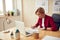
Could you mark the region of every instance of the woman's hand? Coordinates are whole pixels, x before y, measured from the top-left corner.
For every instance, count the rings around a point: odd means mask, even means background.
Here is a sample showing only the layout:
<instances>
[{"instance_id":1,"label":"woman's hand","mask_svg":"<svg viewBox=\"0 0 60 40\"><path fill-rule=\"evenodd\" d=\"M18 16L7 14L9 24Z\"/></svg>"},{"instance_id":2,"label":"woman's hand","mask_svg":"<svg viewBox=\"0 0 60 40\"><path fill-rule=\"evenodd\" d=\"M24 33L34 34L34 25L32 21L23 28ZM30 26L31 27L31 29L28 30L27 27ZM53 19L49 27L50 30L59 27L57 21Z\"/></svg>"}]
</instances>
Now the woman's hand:
<instances>
[{"instance_id":1,"label":"woman's hand","mask_svg":"<svg viewBox=\"0 0 60 40\"><path fill-rule=\"evenodd\" d=\"M31 28L33 29L37 27L33 26Z\"/></svg>"},{"instance_id":2,"label":"woman's hand","mask_svg":"<svg viewBox=\"0 0 60 40\"><path fill-rule=\"evenodd\" d=\"M47 28L48 31L51 31L51 28Z\"/></svg>"}]
</instances>

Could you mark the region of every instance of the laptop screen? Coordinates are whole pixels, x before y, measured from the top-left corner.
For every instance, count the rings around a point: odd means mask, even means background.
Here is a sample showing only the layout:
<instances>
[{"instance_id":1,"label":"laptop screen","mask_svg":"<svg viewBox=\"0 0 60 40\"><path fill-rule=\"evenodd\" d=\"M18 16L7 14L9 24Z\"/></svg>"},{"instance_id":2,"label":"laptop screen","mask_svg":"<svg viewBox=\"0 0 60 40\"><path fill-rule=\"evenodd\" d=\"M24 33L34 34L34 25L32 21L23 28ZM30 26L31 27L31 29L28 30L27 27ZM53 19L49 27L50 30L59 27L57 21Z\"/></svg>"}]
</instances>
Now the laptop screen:
<instances>
[{"instance_id":1,"label":"laptop screen","mask_svg":"<svg viewBox=\"0 0 60 40\"><path fill-rule=\"evenodd\" d=\"M19 29L21 34L24 34L25 36L25 29L24 22L20 21L15 21L16 27L16 29Z\"/></svg>"}]
</instances>

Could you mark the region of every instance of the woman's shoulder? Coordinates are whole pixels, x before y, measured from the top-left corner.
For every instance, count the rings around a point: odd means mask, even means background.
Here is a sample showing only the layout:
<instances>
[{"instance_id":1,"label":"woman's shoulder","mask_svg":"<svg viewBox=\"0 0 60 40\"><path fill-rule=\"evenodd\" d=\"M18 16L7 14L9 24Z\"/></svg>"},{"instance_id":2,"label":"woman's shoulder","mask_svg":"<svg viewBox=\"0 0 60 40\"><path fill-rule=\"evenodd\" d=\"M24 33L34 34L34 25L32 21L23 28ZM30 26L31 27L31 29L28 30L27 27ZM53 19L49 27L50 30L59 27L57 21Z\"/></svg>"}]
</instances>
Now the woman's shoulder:
<instances>
[{"instance_id":1,"label":"woman's shoulder","mask_svg":"<svg viewBox=\"0 0 60 40\"><path fill-rule=\"evenodd\" d=\"M46 18L51 19L53 19L52 16L46 15L45 14Z\"/></svg>"}]
</instances>

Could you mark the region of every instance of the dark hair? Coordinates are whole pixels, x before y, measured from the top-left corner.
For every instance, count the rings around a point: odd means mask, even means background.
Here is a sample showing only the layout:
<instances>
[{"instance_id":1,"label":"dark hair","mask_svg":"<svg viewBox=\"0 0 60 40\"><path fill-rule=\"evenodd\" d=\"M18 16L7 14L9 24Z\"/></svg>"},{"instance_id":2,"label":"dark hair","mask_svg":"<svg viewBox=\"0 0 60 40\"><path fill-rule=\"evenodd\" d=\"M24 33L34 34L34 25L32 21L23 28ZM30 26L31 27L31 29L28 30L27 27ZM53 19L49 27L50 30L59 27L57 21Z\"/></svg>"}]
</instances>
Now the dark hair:
<instances>
[{"instance_id":1,"label":"dark hair","mask_svg":"<svg viewBox=\"0 0 60 40\"><path fill-rule=\"evenodd\" d=\"M40 7L35 11L35 14L37 14L37 12L44 13L45 13L45 12L44 8Z\"/></svg>"}]
</instances>

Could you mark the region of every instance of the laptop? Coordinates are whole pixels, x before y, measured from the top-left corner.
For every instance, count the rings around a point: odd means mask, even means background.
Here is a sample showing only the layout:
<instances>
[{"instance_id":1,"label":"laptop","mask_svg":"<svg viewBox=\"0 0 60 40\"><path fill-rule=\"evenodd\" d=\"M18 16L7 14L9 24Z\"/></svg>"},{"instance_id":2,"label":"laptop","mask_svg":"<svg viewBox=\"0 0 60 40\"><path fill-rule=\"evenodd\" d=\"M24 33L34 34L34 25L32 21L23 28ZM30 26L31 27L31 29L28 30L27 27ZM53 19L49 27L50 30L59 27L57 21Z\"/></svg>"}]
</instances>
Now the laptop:
<instances>
[{"instance_id":1,"label":"laptop","mask_svg":"<svg viewBox=\"0 0 60 40\"><path fill-rule=\"evenodd\" d=\"M19 29L20 33L26 36L28 36L32 35L34 30L31 28L25 29L25 27L24 22L20 21L15 21L16 29L16 30Z\"/></svg>"}]
</instances>

